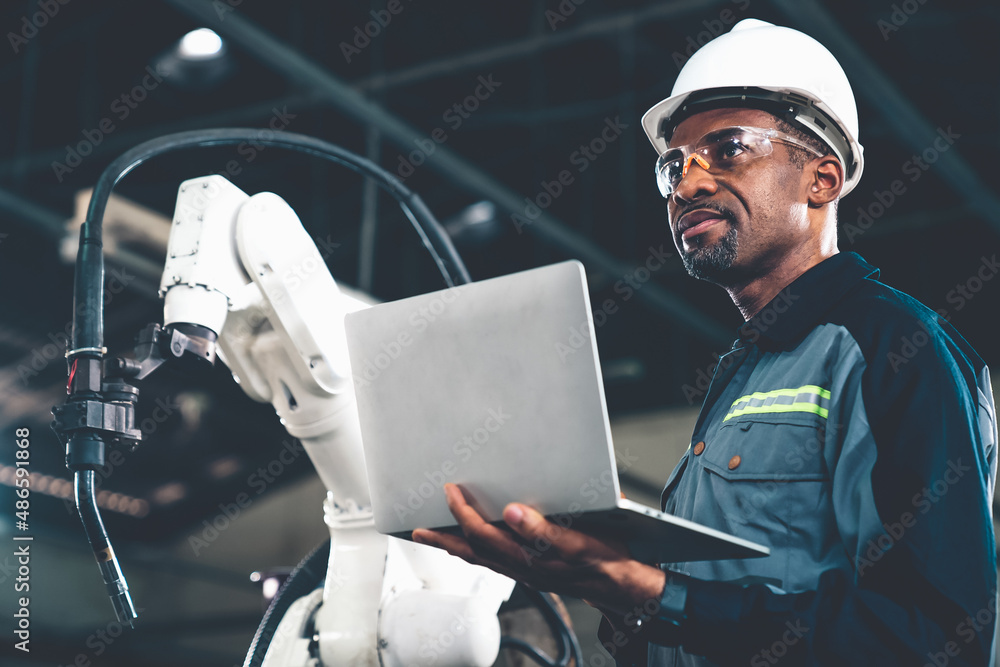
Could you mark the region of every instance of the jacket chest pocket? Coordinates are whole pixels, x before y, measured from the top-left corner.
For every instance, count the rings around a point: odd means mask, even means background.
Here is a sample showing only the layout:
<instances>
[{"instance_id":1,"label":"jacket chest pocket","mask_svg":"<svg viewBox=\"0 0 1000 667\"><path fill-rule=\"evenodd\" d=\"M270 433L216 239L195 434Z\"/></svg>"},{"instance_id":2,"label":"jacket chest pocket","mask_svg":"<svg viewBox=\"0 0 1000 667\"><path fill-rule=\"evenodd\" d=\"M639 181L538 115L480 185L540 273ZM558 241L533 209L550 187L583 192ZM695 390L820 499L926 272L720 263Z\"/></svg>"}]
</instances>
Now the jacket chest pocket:
<instances>
[{"instance_id":1,"label":"jacket chest pocket","mask_svg":"<svg viewBox=\"0 0 1000 667\"><path fill-rule=\"evenodd\" d=\"M726 422L719 428L715 437L708 440L700 457L702 465L711 472L731 482L769 480L777 482L810 481L828 480L829 476L823 455L825 419L816 415L800 413L776 413L735 418Z\"/></svg>"}]
</instances>

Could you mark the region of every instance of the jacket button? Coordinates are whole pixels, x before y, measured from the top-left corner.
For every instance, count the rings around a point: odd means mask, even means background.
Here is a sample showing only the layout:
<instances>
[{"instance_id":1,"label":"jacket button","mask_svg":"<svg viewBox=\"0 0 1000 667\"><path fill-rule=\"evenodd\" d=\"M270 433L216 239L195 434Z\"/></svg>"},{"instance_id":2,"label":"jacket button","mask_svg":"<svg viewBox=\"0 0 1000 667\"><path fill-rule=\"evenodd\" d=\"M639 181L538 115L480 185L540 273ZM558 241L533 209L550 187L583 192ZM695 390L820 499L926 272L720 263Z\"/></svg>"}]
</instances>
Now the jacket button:
<instances>
[{"instance_id":1,"label":"jacket button","mask_svg":"<svg viewBox=\"0 0 1000 667\"><path fill-rule=\"evenodd\" d=\"M705 442L700 441L695 444L693 448L693 452L696 456L701 454L704 450L705 446Z\"/></svg>"},{"instance_id":2,"label":"jacket button","mask_svg":"<svg viewBox=\"0 0 1000 667\"><path fill-rule=\"evenodd\" d=\"M732 470L736 468L740 465L741 459L739 455L734 455L730 460L728 464L728 469Z\"/></svg>"}]
</instances>

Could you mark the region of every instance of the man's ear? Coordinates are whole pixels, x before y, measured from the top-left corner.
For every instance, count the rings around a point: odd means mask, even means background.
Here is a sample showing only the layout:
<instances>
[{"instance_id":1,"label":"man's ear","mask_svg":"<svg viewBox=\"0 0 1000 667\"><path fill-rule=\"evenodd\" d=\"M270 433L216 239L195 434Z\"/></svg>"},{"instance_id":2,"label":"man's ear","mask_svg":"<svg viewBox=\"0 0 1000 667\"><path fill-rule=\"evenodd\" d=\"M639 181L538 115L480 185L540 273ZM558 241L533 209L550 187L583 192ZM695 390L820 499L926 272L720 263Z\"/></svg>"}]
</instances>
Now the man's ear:
<instances>
[{"instance_id":1,"label":"man's ear","mask_svg":"<svg viewBox=\"0 0 1000 667\"><path fill-rule=\"evenodd\" d=\"M844 184L844 170L839 160L831 155L812 160L807 166L805 172L808 176L807 186L808 190L807 197L810 208L817 208L836 200L839 196Z\"/></svg>"}]
</instances>

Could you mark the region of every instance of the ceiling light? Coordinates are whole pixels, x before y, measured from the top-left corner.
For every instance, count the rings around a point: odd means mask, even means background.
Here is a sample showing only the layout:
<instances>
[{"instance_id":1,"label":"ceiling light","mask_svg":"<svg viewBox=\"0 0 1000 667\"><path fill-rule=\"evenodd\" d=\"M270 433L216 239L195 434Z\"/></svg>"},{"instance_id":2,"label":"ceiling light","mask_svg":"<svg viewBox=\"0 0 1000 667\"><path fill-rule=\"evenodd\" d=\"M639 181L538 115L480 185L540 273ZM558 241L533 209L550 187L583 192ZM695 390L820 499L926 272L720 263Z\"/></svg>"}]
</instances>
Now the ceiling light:
<instances>
[{"instance_id":1,"label":"ceiling light","mask_svg":"<svg viewBox=\"0 0 1000 667\"><path fill-rule=\"evenodd\" d=\"M232 76L236 69L236 64L230 53L224 40L215 32L206 28L200 28L185 34L182 38L153 59L151 64L158 74L179 89L195 92L202 92L216 88Z\"/></svg>"},{"instance_id":2,"label":"ceiling light","mask_svg":"<svg viewBox=\"0 0 1000 667\"><path fill-rule=\"evenodd\" d=\"M178 47L178 55L182 58L193 60L202 60L221 56L225 50L224 42L219 35L209 28L200 28L187 33L180 41Z\"/></svg>"}]
</instances>

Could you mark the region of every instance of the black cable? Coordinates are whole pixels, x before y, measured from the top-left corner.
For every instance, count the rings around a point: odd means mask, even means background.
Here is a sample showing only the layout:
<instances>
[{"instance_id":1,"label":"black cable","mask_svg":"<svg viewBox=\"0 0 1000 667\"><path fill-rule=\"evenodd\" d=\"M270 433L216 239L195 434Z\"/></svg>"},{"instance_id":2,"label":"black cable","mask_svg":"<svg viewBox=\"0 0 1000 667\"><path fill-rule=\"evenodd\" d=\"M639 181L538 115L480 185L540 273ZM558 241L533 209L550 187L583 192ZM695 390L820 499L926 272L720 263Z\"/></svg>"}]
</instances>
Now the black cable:
<instances>
[{"instance_id":1,"label":"black cable","mask_svg":"<svg viewBox=\"0 0 1000 667\"><path fill-rule=\"evenodd\" d=\"M535 662L545 667L556 667L561 664L552 659L542 650L534 646L523 640L508 636L502 636L500 644L501 649L510 649L521 653L527 656Z\"/></svg>"},{"instance_id":2,"label":"black cable","mask_svg":"<svg viewBox=\"0 0 1000 667\"><path fill-rule=\"evenodd\" d=\"M93 189L85 222L81 226L79 248L75 268L72 342L66 358L74 369L80 364L85 369L86 387L73 382L68 402L92 399L102 400L100 367L104 354L104 328L103 291L104 277L103 238L103 220L108 200L115 185L132 170L155 156L181 149L238 144L249 140L261 145L281 147L330 160L370 178L395 198L416 229L449 286L471 282L469 274L446 233L417 194L408 189L394 176L371 161L326 141L303 135L278 131L237 128L221 128L175 133L142 143L118 157L105 168ZM78 468L73 468L76 473L76 503L84 529L93 546L119 620L135 618L126 583L115 558L93 496L92 471L80 473ZM87 428L70 437L67 444L67 460L77 449L77 440L92 446L97 443L103 453L103 441L97 428Z\"/></svg>"},{"instance_id":3,"label":"black cable","mask_svg":"<svg viewBox=\"0 0 1000 667\"><path fill-rule=\"evenodd\" d=\"M238 144L247 140L262 145L286 148L332 161L370 178L395 198L416 229L449 286L471 282L468 272L447 234L418 195L410 190L397 178L371 161L336 145L313 137L293 133L245 128L222 128L175 133L145 142L121 155L105 168L94 187L86 219L81 228L79 258L76 266L74 312L81 315L74 320L73 349L92 348L99 349L103 344L103 283L102 222L108 199L114 186L132 170L153 157L180 149Z\"/></svg>"},{"instance_id":4,"label":"black cable","mask_svg":"<svg viewBox=\"0 0 1000 667\"><path fill-rule=\"evenodd\" d=\"M554 659L549 657L544 651L520 639L508 636L501 637L501 648L508 648L522 653L544 667L566 667L570 664L570 660L574 660L577 667L582 665L581 649L575 634L565 621L556 606L551 594L538 591L522 584L518 584L528 599L538 608L553 634L557 639L560 645L558 658Z\"/></svg>"},{"instance_id":5,"label":"black cable","mask_svg":"<svg viewBox=\"0 0 1000 667\"><path fill-rule=\"evenodd\" d=\"M298 599L316 589L325 578L331 549L331 539L321 543L300 562L285 581L269 605L258 627L247 653L243 667L260 667L280 622L292 604Z\"/></svg>"},{"instance_id":6,"label":"black cable","mask_svg":"<svg viewBox=\"0 0 1000 667\"><path fill-rule=\"evenodd\" d=\"M94 478L95 474L93 470L77 470L74 474L74 492L77 509L87 538L92 548L116 614L118 621L131 627L137 615L130 597L126 581L121 571L99 512L96 500Z\"/></svg>"},{"instance_id":7,"label":"black cable","mask_svg":"<svg viewBox=\"0 0 1000 667\"><path fill-rule=\"evenodd\" d=\"M95 495L94 476L94 470L76 471L74 477L74 491L78 512L84 525L85 533L94 552L98 552L109 547L109 539L99 513Z\"/></svg>"}]
</instances>

